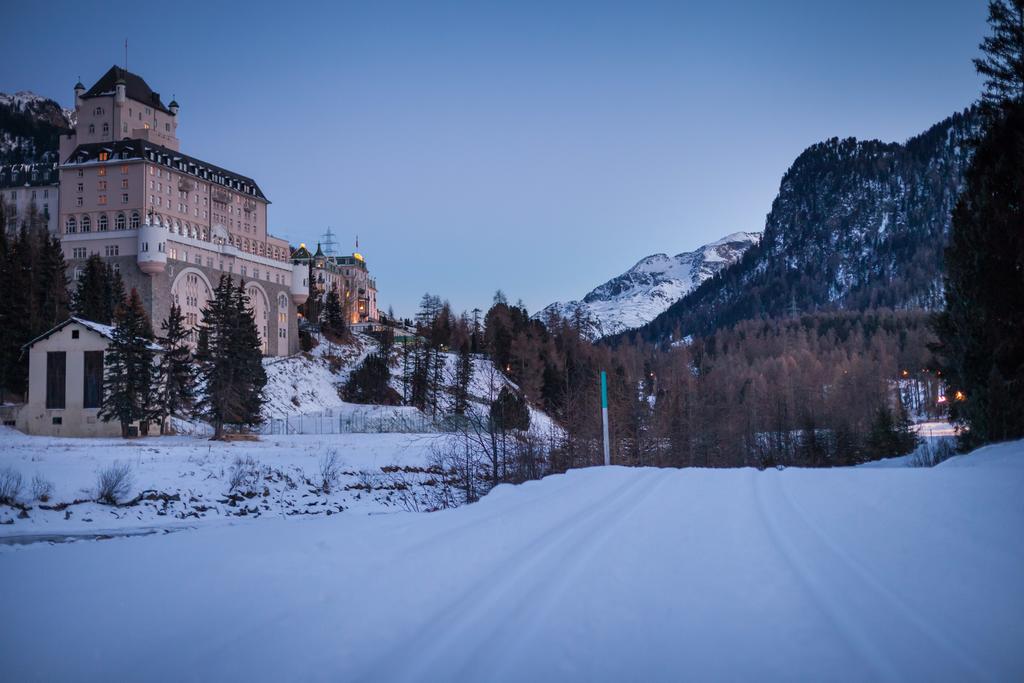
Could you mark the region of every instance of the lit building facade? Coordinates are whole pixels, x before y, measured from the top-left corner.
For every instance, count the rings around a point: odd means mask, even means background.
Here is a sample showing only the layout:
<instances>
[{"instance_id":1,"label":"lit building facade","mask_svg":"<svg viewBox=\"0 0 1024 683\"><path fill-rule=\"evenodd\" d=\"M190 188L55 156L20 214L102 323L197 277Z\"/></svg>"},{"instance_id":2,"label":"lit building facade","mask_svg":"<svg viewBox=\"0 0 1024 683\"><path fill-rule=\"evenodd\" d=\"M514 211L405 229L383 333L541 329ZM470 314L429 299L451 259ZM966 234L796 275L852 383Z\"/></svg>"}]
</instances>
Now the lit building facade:
<instances>
[{"instance_id":1,"label":"lit building facade","mask_svg":"<svg viewBox=\"0 0 1024 683\"><path fill-rule=\"evenodd\" d=\"M326 255L318 243L316 253L311 254L303 243L291 256L292 264L308 268L310 283L310 295L321 301L333 287L337 288L350 325L371 324L379 322L376 281L370 274L366 261L362 254L355 252L349 255Z\"/></svg>"},{"instance_id":2,"label":"lit building facade","mask_svg":"<svg viewBox=\"0 0 1024 683\"><path fill-rule=\"evenodd\" d=\"M0 227L10 234L17 232L23 223L30 221L34 212L38 221L45 225L50 234L56 235L58 223L58 178L56 160L48 160L38 163L5 165L0 167L0 200L4 205L5 224ZM49 152L44 157L53 155Z\"/></svg>"},{"instance_id":3,"label":"lit building facade","mask_svg":"<svg viewBox=\"0 0 1024 683\"><path fill-rule=\"evenodd\" d=\"M175 101L166 106L141 77L114 66L88 91L79 83L75 88L77 126L60 141L58 228L72 281L76 281L85 260L95 253L119 270L127 289L137 289L156 329L176 301L190 327L195 327L222 274L245 281L266 355L288 355L298 351L296 306L304 302L308 294L308 269L292 264L288 242L267 232L267 199L254 180L180 152L180 143L176 135L179 107Z\"/></svg>"}]
</instances>

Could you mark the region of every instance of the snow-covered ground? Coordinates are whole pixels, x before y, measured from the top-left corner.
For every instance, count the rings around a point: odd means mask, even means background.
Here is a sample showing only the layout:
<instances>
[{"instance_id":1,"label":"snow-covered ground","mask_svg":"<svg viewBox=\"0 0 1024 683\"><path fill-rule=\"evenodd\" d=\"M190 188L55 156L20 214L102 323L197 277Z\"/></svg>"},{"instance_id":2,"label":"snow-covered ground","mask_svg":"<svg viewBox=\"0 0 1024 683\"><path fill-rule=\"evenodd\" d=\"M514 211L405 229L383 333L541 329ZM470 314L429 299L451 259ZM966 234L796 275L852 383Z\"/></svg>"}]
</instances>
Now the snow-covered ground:
<instances>
[{"instance_id":1,"label":"snow-covered ground","mask_svg":"<svg viewBox=\"0 0 1024 683\"><path fill-rule=\"evenodd\" d=\"M174 534L50 545L38 544L0 549L4 619L0 620L3 677L8 680L878 680L1023 680L1022 616L1024 612L1024 441L989 447L931 468L737 470L593 468L494 490L478 504L431 514L337 515L205 528Z\"/></svg>"},{"instance_id":2,"label":"snow-covered ground","mask_svg":"<svg viewBox=\"0 0 1024 683\"><path fill-rule=\"evenodd\" d=\"M21 474L23 485L19 501L26 511L0 504L0 545L49 537L244 523L267 517L325 515L348 511L365 514L408 508L395 492L396 476L385 470L402 467L402 483L432 479L428 468L432 444L447 436L435 434L352 434L263 436L259 441L215 442L192 436L154 437L134 440L49 438L24 435L0 426L0 477L7 467ZM98 474L115 463L131 465L131 483L121 503L142 496L131 505L112 506L96 503ZM328 492L322 489L321 463L328 452L336 453L336 479ZM37 477L54 485L45 502L32 494L32 480ZM249 467L255 476L232 490L232 473L239 466Z\"/></svg>"}]
</instances>

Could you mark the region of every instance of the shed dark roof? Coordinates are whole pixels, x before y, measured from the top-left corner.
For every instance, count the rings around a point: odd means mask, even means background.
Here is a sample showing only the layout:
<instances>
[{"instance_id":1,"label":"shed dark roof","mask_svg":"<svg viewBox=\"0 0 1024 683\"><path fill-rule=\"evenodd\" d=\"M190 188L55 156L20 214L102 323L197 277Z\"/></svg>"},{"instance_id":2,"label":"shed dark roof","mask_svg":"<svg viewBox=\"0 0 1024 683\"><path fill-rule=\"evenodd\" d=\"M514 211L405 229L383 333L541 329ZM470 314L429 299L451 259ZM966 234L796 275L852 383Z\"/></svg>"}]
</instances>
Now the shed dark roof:
<instances>
[{"instance_id":1,"label":"shed dark roof","mask_svg":"<svg viewBox=\"0 0 1024 683\"><path fill-rule=\"evenodd\" d=\"M132 73L115 65L110 68L89 90L82 95L83 99L108 95L115 92L115 87L120 80L126 84L126 94L128 98L144 103L168 114L173 114L162 102L158 93L153 91L141 76Z\"/></svg>"},{"instance_id":2,"label":"shed dark roof","mask_svg":"<svg viewBox=\"0 0 1024 683\"><path fill-rule=\"evenodd\" d=\"M109 160L144 159L167 166L172 169L211 183L220 185L269 202L254 180L166 147L139 139L127 139L117 141L82 144L76 148L62 164L71 165L97 161L101 152L106 152L109 156Z\"/></svg>"}]
</instances>

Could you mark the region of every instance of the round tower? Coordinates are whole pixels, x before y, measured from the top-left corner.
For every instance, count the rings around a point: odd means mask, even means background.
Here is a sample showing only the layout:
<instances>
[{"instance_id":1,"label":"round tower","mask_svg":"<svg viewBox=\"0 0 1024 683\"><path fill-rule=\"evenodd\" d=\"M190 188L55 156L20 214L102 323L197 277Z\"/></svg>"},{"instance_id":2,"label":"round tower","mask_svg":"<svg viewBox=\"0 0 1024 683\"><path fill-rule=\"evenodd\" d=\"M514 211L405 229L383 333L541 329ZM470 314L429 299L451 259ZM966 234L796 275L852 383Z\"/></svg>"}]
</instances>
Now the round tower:
<instances>
[{"instance_id":1,"label":"round tower","mask_svg":"<svg viewBox=\"0 0 1024 683\"><path fill-rule=\"evenodd\" d=\"M115 102L118 104L124 104L126 101L126 83L123 77L119 77L115 84Z\"/></svg>"},{"instance_id":2,"label":"round tower","mask_svg":"<svg viewBox=\"0 0 1024 683\"><path fill-rule=\"evenodd\" d=\"M292 276L290 292L293 303L297 306L305 303L309 295L309 284L308 280L309 274L309 269L307 264L301 263L294 263L292 266Z\"/></svg>"},{"instance_id":3,"label":"round tower","mask_svg":"<svg viewBox=\"0 0 1024 683\"><path fill-rule=\"evenodd\" d=\"M81 98L84 93L86 89L84 85L79 81L74 85L75 100L76 108L80 108L81 104Z\"/></svg>"},{"instance_id":4,"label":"round tower","mask_svg":"<svg viewBox=\"0 0 1024 683\"><path fill-rule=\"evenodd\" d=\"M138 231L137 262L140 269L147 274L156 274L165 271L167 258L166 251L166 236L167 232L160 222L158 217L155 222L148 215L145 222Z\"/></svg>"}]
</instances>

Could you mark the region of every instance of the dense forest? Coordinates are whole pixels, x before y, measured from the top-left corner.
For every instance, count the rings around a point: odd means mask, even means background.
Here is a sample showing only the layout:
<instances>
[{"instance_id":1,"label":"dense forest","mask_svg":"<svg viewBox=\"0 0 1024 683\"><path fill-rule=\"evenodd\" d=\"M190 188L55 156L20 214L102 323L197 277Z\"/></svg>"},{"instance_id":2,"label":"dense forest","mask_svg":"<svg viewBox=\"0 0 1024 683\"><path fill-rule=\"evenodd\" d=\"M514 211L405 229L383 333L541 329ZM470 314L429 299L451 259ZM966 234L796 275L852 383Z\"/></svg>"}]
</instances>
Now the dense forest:
<instances>
[{"instance_id":1,"label":"dense forest","mask_svg":"<svg viewBox=\"0 0 1024 683\"><path fill-rule=\"evenodd\" d=\"M800 155L785 175L767 218L762 242L749 249L740 260L707 281L644 328L628 335L656 342L709 333L742 320L797 311L923 308L936 311L942 304L942 251L948 240L952 210L961 189L982 118L974 106L939 123L903 144L835 138L813 145Z\"/></svg>"}]
</instances>

